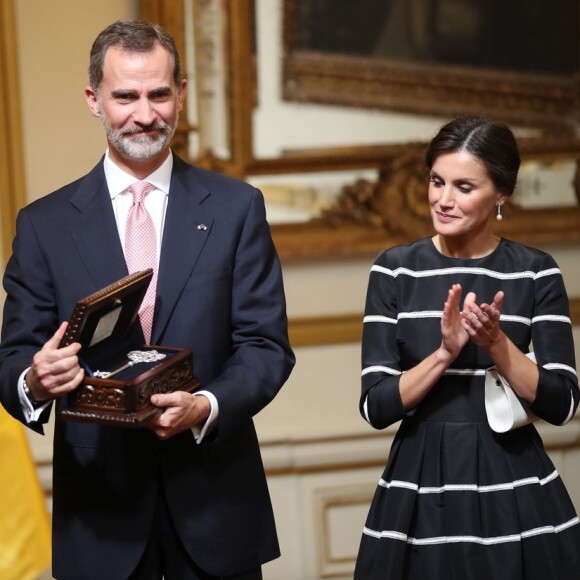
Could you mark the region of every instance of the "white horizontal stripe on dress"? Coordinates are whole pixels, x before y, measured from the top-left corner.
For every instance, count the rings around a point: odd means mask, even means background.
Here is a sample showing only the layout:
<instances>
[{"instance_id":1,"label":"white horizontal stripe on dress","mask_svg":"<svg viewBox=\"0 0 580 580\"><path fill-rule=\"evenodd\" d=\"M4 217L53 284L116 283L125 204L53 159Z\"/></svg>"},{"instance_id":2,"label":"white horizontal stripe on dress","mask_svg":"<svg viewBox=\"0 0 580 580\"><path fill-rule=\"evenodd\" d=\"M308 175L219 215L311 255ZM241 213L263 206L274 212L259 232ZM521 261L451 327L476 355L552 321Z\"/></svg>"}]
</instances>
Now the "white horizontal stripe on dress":
<instances>
[{"instance_id":1,"label":"white horizontal stripe on dress","mask_svg":"<svg viewBox=\"0 0 580 580\"><path fill-rule=\"evenodd\" d=\"M536 279L547 276L552 275L561 275L561 273L560 269L555 267L556 268L552 268L540 271L536 274Z\"/></svg>"},{"instance_id":2,"label":"white horizontal stripe on dress","mask_svg":"<svg viewBox=\"0 0 580 580\"><path fill-rule=\"evenodd\" d=\"M569 412L567 416L564 421L559 425L562 426L568 423L572 418L574 414L574 399L572 389L571 392L571 402Z\"/></svg>"},{"instance_id":3,"label":"white horizontal stripe on dress","mask_svg":"<svg viewBox=\"0 0 580 580\"><path fill-rule=\"evenodd\" d=\"M449 368L445 370L444 375L459 376L484 376L486 372L486 369L469 369ZM362 369L361 376L374 372L383 372L392 375L399 375L404 373L404 371L390 367L378 365L374 365ZM578 374L573 367L560 363L547 363L541 366L547 370L554 370L558 369L567 371L575 376Z\"/></svg>"},{"instance_id":4,"label":"white horizontal stripe on dress","mask_svg":"<svg viewBox=\"0 0 580 580\"><path fill-rule=\"evenodd\" d=\"M419 494L439 494L448 491L470 491L480 493L486 493L498 491L510 490L528 485L539 485L543 486L559 477L557 470L555 470L544 478L541 479L535 476L513 481L490 485L464 484L446 484L442 486L434 487L425 486L419 487L419 485L411 482L396 480L388 482L381 478L378 485L387 489L394 488L406 489L417 492Z\"/></svg>"},{"instance_id":5,"label":"white horizontal stripe on dress","mask_svg":"<svg viewBox=\"0 0 580 580\"><path fill-rule=\"evenodd\" d=\"M444 375L453 376L484 376L486 372L486 369L469 369L449 368L445 370ZM390 375L397 376L406 372L390 367L378 365L374 365L362 369L361 376L375 372L383 372ZM576 370L568 365L565 365L561 363L547 363L541 366L547 370L554 370L558 369L567 371L575 376L577 375Z\"/></svg>"},{"instance_id":6,"label":"white horizontal stripe on dress","mask_svg":"<svg viewBox=\"0 0 580 580\"><path fill-rule=\"evenodd\" d=\"M366 315L363 319L363 323L372 322L382 322L396 324L399 319L442 318L443 311L429 310L423 311L403 312L397 313L397 319L381 315ZM571 320L568 316L558 315L544 315L531 318L514 315L504 314L500 314L500 320L504 322L518 322L530 326L535 323L543 322L545 321L566 323L571 325Z\"/></svg>"},{"instance_id":7,"label":"white horizontal stripe on dress","mask_svg":"<svg viewBox=\"0 0 580 580\"><path fill-rule=\"evenodd\" d=\"M366 396L363 405L363 409L365 420L372 426L368 411L368 396Z\"/></svg>"},{"instance_id":8,"label":"white horizontal stripe on dress","mask_svg":"<svg viewBox=\"0 0 580 580\"><path fill-rule=\"evenodd\" d=\"M571 527L580 523L579 519L577 516L561 524L554 526L544 526L524 531L518 534L490 537L468 536L441 536L426 538L414 538L400 532L387 530L381 531L373 530L365 526L363 530L364 534L377 539L388 538L405 542L409 544L418 545L431 545L451 543L475 543L485 545L492 545L511 542L518 542L524 539L542 534L555 533L559 533Z\"/></svg>"},{"instance_id":9,"label":"white horizontal stripe on dress","mask_svg":"<svg viewBox=\"0 0 580 580\"><path fill-rule=\"evenodd\" d=\"M442 311L428 310L423 311L407 312L401 312L397 314L397 319L407 319L430 318L441 318L443 313Z\"/></svg>"},{"instance_id":10,"label":"white horizontal stripe on dress","mask_svg":"<svg viewBox=\"0 0 580 580\"><path fill-rule=\"evenodd\" d=\"M500 314L500 321L505 322L515 322L524 324L531 327L532 322L531 318L514 315Z\"/></svg>"},{"instance_id":11,"label":"white horizontal stripe on dress","mask_svg":"<svg viewBox=\"0 0 580 580\"><path fill-rule=\"evenodd\" d=\"M444 373L444 375L465 376L484 376L486 371L485 369L464 369L448 368Z\"/></svg>"},{"instance_id":12,"label":"white horizontal stripe on dress","mask_svg":"<svg viewBox=\"0 0 580 580\"><path fill-rule=\"evenodd\" d=\"M486 371L485 369L464 369L448 368L444 373L445 375L462 376L484 376ZM364 368L361 373L361 376L375 372L383 372L395 376L401 375L405 372L391 367L376 365L375 365Z\"/></svg>"},{"instance_id":13,"label":"white horizontal stripe on dress","mask_svg":"<svg viewBox=\"0 0 580 580\"><path fill-rule=\"evenodd\" d=\"M553 268L537 272L530 271L514 272L500 272L484 268L464 267L455 267L430 270L421 270L415 271L404 267L400 267L393 270L385 267L374 264L371 268L371 272L376 272L385 274L394 277L401 275L407 275L412 277L421 278L435 276L440 276L463 273L468 274L482 275L498 279L509 280L528 278L535 280L539 278L551 275L562 274L558 268Z\"/></svg>"},{"instance_id":14,"label":"white horizontal stripe on dress","mask_svg":"<svg viewBox=\"0 0 580 580\"><path fill-rule=\"evenodd\" d=\"M361 376L363 376L369 373L376 372L383 372L392 375L396 376L402 374L401 370L394 369L390 367L382 366L371 366L362 370Z\"/></svg>"},{"instance_id":15,"label":"white horizontal stripe on dress","mask_svg":"<svg viewBox=\"0 0 580 580\"><path fill-rule=\"evenodd\" d=\"M568 316L551 314L549 315L543 315L537 316L532 318L532 323L535 323L545 321L563 322L566 323L571 324L571 320Z\"/></svg>"},{"instance_id":16,"label":"white horizontal stripe on dress","mask_svg":"<svg viewBox=\"0 0 580 580\"><path fill-rule=\"evenodd\" d=\"M363 317L363 323L378 322L382 322L386 323L397 324L397 320L396 319L385 316L377 315L368 315Z\"/></svg>"},{"instance_id":17,"label":"white horizontal stripe on dress","mask_svg":"<svg viewBox=\"0 0 580 580\"><path fill-rule=\"evenodd\" d=\"M572 367L571 366L560 363L547 363L543 365L540 366L548 370L554 369L558 369L565 370L571 373L575 376L577 375L576 370Z\"/></svg>"}]
</instances>

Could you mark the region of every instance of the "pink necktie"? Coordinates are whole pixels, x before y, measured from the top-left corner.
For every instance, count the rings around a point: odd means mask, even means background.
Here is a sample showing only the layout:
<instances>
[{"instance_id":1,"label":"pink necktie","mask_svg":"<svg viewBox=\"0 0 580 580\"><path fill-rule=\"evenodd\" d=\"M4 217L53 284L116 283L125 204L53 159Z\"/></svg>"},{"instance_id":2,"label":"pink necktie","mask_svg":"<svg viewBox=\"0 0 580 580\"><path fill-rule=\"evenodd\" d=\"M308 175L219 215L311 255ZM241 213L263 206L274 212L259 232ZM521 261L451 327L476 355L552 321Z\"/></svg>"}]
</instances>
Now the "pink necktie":
<instances>
[{"instance_id":1,"label":"pink necktie","mask_svg":"<svg viewBox=\"0 0 580 580\"><path fill-rule=\"evenodd\" d=\"M145 181L137 181L127 189L133 196L133 203L128 214L125 238L125 256L129 274L149 268L153 268L153 275L139 311L140 318L146 342L150 343L153 319L157 277L157 245L155 228L152 220L143 203L145 196L151 191L155 189L153 185Z\"/></svg>"}]
</instances>

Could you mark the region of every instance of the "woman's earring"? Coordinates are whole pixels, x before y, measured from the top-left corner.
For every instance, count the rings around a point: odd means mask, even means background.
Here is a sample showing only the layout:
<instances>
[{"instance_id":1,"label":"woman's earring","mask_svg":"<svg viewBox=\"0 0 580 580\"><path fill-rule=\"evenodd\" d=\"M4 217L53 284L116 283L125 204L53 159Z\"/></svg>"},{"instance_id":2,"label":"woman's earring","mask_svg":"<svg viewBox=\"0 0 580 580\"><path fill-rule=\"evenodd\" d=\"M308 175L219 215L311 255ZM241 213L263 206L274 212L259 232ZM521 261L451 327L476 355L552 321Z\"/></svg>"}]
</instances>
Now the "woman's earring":
<instances>
[{"instance_id":1,"label":"woman's earring","mask_svg":"<svg viewBox=\"0 0 580 580\"><path fill-rule=\"evenodd\" d=\"M497 208L496 219L497 221L501 221L503 218L501 211L501 208L503 204L503 202L497 202L496 204Z\"/></svg>"}]
</instances>

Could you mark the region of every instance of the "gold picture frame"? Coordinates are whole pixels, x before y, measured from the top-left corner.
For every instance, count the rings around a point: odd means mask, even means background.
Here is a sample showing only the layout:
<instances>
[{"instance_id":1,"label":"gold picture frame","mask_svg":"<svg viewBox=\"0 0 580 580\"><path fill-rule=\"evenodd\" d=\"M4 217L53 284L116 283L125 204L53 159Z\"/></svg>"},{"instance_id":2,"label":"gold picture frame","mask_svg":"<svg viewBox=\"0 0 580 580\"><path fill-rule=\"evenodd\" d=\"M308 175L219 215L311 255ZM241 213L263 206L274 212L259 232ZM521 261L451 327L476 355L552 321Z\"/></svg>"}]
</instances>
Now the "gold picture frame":
<instances>
[{"instance_id":1,"label":"gold picture frame","mask_svg":"<svg viewBox=\"0 0 580 580\"><path fill-rule=\"evenodd\" d=\"M272 226L273 237L283 260L321 259L375 254L384 247L414 239L430 231L430 221L425 214L426 194L421 197L417 192L421 177L420 165L426 143L410 143L313 149L293 152L270 158L254 157L252 116L256 101L256 48L253 36L255 28L254 0L226 0L222 5L225 12L228 73L229 157L220 158L207 151L201 158L189 160L198 165L226 173L243 179L254 176L360 169L377 169L381 176L371 189L383 196L379 205L391 205L399 210L396 221L376 218L363 207L349 214L340 204L325 214L305 223L291 223ZM563 241L580 241L580 205L521 210L518 206L507 207L506 219L498 225L498 234L529 244ZM553 124L548 136L520 140L523 160L547 162L561 160L580 162L580 139L570 134L566 122ZM183 0L140 0L141 17L160 23L173 34L180 48L186 45ZM176 151L187 159L189 155L187 147L188 137L193 128L181 120L174 144ZM404 188L390 188L388 203L384 198L388 184L394 179L400 180L404 174L409 179ZM506 99L518 86L515 80L510 84L504 84ZM485 87L472 86L472 95L485 94ZM580 189L579 178L576 171L575 185L577 196ZM376 206L375 200L366 198L363 203ZM351 209L357 198L356 194L349 200ZM202 7L205 0L190 0ZM285 0L287 7L297 0Z\"/></svg>"}]
</instances>

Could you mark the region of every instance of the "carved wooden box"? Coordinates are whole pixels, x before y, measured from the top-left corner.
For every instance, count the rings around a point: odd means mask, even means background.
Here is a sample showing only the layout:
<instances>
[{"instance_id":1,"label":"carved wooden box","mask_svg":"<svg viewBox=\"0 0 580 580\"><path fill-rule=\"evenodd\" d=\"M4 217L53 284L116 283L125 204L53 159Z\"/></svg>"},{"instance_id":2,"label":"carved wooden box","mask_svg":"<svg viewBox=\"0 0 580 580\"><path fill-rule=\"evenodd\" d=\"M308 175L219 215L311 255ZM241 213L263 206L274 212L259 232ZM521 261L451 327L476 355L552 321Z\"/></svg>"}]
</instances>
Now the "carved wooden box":
<instances>
[{"instance_id":1,"label":"carved wooden box","mask_svg":"<svg viewBox=\"0 0 580 580\"><path fill-rule=\"evenodd\" d=\"M60 346L65 346L74 342L80 342L82 346L78 357L85 370L85 379L77 389L68 395L67 407L59 412L63 419L83 421L123 427L141 427L159 411L150 402L151 395L179 390L192 391L200 385L193 375L193 359L191 351L186 349L152 345L136 346L129 342L128 333L137 316L139 308L153 274L151 268L128 276L77 302Z\"/></svg>"}]
</instances>

